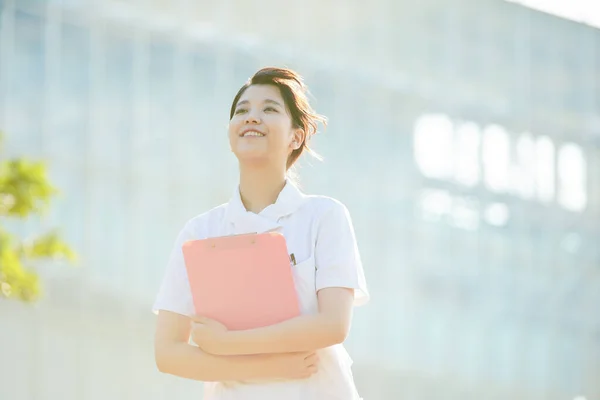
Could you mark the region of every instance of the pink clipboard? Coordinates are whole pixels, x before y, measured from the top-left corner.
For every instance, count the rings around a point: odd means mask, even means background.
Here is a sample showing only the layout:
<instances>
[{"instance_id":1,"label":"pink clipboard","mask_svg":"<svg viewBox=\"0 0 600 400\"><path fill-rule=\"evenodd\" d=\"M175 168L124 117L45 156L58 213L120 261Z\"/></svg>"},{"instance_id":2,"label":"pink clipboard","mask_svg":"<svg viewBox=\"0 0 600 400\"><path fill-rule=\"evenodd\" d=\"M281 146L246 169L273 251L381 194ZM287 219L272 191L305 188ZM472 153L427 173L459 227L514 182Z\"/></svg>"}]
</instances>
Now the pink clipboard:
<instances>
[{"instance_id":1,"label":"pink clipboard","mask_svg":"<svg viewBox=\"0 0 600 400\"><path fill-rule=\"evenodd\" d=\"M183 244L182 249L196 313L221 322L230 330L244 330L272 325L300 315L299 303L285 239L280 233L264 233L231 236L189 241Z\"/></svg>"}]
</instances>

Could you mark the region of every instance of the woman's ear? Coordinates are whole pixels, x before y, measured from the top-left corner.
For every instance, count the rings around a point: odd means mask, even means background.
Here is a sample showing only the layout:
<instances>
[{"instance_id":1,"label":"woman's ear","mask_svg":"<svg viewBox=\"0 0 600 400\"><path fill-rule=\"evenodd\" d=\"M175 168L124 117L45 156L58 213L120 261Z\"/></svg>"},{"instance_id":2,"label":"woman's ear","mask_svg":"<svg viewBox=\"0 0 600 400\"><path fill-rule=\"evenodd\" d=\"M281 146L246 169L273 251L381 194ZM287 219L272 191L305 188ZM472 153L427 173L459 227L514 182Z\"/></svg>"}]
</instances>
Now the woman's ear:
<instances>
[{"instance_id":1,"label":"woman's ear","mask_svg":"<svg viewBox=\"0 0 600 400\"><path fill-rule=\"evenodd\" d=\"M293 137L291 147L295 150L299 149L302 145L305 139L305 134L303 130L301 129L295 129L293 133Z\"/></svg>"}]
</instances>

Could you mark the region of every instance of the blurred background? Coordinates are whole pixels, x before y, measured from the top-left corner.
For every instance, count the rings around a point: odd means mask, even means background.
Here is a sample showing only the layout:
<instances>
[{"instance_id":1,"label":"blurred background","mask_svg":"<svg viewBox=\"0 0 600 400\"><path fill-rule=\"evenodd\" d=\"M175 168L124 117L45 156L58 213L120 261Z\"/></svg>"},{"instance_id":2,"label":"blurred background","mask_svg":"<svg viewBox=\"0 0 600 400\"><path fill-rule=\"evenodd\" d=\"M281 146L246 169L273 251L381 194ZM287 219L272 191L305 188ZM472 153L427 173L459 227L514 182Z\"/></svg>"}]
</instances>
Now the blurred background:
<instances>
[{"instance_id":1,"label":"blurred background","mask_svg":"<svg viewBox=\"0 0 600 400\"><path fill-rule=\"evenodd\" d=\"M76 267L56 262L36 263L45 295L34 305L0 297L0 399L9 400L201 399L201 384L157 373L152 344L155 316L150 312L175 236L188 219L228 200L237 180L237 165L225 138L230 103L237 90L260 66L290 66L305 76L317 111L329 117L329 126L313 143L325 162L305 157L297 171L304 191L338 197L352 213L372 298L368 306L357 309L347 348L355 360L354 375L364 400L508 399L565 400L600 399L600 31L594 25L592 7L580 13L582 23L502 0L384 0L256 1L0 0L0 130L5 134L1 158L25 157L46 162L51 182L61 190L45 219L1 220L4 227L23 237L56 226L80 258Z\"/></svg>"}]
</instances>

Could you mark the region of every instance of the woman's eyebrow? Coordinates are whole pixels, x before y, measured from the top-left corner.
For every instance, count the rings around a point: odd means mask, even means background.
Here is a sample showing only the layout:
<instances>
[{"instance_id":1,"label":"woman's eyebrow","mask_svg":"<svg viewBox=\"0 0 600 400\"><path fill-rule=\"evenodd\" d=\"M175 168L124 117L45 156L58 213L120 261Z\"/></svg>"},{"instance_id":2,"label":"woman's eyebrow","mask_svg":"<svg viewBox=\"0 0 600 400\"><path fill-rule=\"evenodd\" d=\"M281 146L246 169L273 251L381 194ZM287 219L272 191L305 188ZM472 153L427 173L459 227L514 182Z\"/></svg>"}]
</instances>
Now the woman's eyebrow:
<instances>
[{"instance_id":1,"label":"woman's eyebrow","mask_svg":"<svg viewBox=\"0 0 600 400\"><path fill-rule=\"evenodd\" d=\"M282 105L278 102L274 100L270 99L267 99L263 102L265 103L274 104L279 106L282 107Z\"/></svg>"},{"instance_id":2,"label":"woman's eyebrow","mask_svg":"<svg viewBox=\"0 0 600 400\"><path fill-rule=\"evenodd\" d=\"M264 102L264 103L273 104L278 106L283 107L280 103L275 100L270 99L266 99ZM249 101L247 100L243 100L239 102L238 102L236 106L237 107L241 106L239 105L249 104Z\"/></svg>"}]
</instances>

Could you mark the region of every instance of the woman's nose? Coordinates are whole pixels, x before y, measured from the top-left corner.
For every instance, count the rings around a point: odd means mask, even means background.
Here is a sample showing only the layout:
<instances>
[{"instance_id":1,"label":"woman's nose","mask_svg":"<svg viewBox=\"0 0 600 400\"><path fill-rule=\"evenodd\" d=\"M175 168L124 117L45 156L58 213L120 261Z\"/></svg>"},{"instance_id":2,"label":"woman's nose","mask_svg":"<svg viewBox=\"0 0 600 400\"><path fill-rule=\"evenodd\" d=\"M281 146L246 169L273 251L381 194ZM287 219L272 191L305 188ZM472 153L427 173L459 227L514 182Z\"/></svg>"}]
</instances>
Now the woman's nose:
<instances>
[{"instance_id":1,"label":"woman's nose","mask_svg":"<svg viewBox=\"0 0 600 400\"><path fill-rule=\"evenodd\" d=\"M245 123L256 123L256 124L260 123L260 117L254 112L249 112L246 114Z\"/></svg>"}]
</instances>

